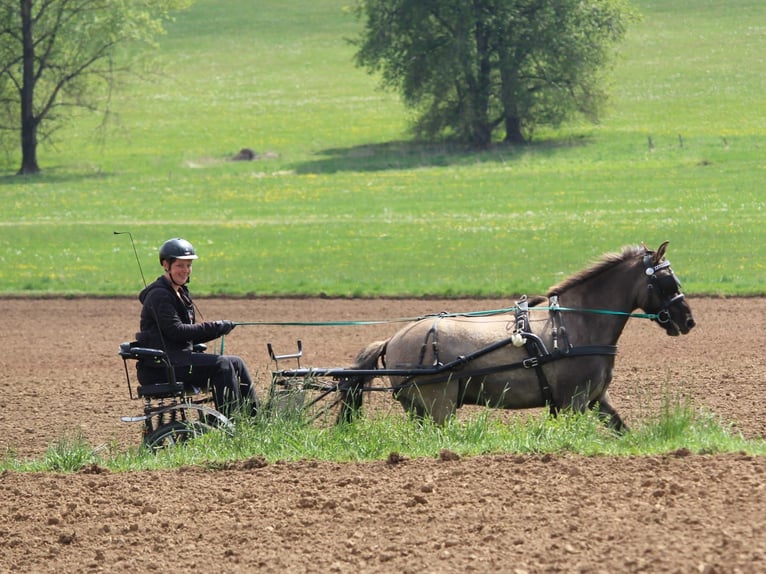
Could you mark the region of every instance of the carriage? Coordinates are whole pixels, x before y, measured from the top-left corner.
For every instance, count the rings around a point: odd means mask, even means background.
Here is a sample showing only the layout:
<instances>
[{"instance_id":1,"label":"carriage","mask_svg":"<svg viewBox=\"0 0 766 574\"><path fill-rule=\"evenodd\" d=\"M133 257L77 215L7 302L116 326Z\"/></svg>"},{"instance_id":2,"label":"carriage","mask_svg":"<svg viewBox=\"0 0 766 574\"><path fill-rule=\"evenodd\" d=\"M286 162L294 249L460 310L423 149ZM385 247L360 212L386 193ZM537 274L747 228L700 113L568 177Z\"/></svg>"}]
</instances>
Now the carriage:
<instances>
[{"instance_id":1,"label":"carriage","mask_svg":"<svg viewBox=\"0 0 766 574\"><path fill-rule=\"evenodd\" d=\"M123 361L128 389L131 400L141 401L143 409L141 415L120 417L122 421L131 423L138 422L143 423L142 444L148 448L154 450L185 441L189 438L200 435L214 428L218 428L228 432L233 432L233 422L216 409L212 390L209 386L204 388L194 386L176 379L174 370L166 353L159 349L140 347L136 341L122 342L119 349L119 354ZM134 392L128 363L139 360L152 361L164 372L165 380L159 383L154 380L150 383L139 381ZM195 345L194 352L206 352L206 345Z\"/></svg>"},{"instance_id":2,"label":"carriage","mask_svg":"<svg viewBox=\"0 0 766 574\"><path fill-rule=\"evenodd\" d=\"M362 350L351 367L308 368L300 366L303 350L299 340L297 352L277 354L270 343L267 348L274 367L264 416L294 412L311 421L330 419L342 423L351 421L362 409L366 395L376 391L391 393L407 412L442 423L465 404L508 409L547 407L554 416L562 409L595 409L608 425L619 433L628 429L610 402L608 392L619 338L630 317L653 319L670 337L687 333L696 325L680 284L665 257L667 241L655 251L642 246L625 247L621 253L606 255L592 265L551 288L545 296L520 298L511 308L455 314L441 313L412 319L388 340L373 342ZM146 397L144 415L133 418L146 422L146 444L160 445L204 431L214 425L230 429L231 422L211 408L197 403L181 383L175 383L177 395ZM156 407L150 403L156 398L174 401L172 406ZM141 352L163 353L156 350L140 350L127 346L128 359ZM372 380L388 378L388 385L374 386ZM158 413L166 417L158 423L148 424ZM297 367L283 368L285 361L296 361Z\"/></svg>"}]
</instances>

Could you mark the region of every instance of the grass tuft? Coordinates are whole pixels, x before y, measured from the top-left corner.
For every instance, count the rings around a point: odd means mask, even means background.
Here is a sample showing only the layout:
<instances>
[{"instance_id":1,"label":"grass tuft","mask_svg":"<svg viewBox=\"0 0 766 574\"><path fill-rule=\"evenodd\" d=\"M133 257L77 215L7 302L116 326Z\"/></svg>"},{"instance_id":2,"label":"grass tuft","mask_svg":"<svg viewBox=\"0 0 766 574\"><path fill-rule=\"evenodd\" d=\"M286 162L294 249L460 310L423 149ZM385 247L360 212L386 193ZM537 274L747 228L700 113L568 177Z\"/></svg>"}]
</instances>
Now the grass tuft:
<instances>
[{"instance_id":1,"label":"grass tuft","mask_svg":"<svg viewBox=\"0 0 766 574\"><path fill-rule=\"evenodd\" d=\"M438 458L449 452L457 457L510 454L526 455L567 454L590 456L641 456L673 453L700 454L743 452L753 455L766 455L766 440L745 438L730 425L684 400L667 396L656 416L641 422L629 433L617 435L605 427L595 412L565 413L553 418L544 413L504 418L499 411L484 409L462 419L455 417L441 427L430 421L416 421L404 415L387 414L360 418L349 424L330 426L308 425L299 416L273 417L238 421L234 434L213 431L181 445L154 453L139 448L125 453L111 453L92 448L77 436L62 439L52 444L41 461L20 462L8 452L0 465L0 470L75 472L94 465L116 471L151 470L194 466L221 468L239 461L261 461L265 464L281 461L314 460L334 462L396 460L412 458Z\"/></svg>"}]
</instances>

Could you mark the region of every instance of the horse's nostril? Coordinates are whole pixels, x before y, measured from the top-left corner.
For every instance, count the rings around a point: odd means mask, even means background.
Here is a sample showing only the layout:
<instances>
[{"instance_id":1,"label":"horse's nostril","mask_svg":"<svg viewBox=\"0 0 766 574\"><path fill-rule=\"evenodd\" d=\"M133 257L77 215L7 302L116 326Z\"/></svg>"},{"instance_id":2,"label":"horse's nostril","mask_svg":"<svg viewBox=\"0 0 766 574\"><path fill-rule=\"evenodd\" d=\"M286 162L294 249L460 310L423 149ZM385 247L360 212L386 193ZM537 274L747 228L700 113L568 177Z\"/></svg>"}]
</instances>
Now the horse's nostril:
<instances>
[{"instance_id":1,"label":"horse's nostril","mask_svg":"<svg viewBox=\"0 0 766 574\"><path fill-rule=\"evenodd\" d=\"M689 329L695 327L696 323L693 318L688 318L686 324Z\"/></svg>"}]
</instances>

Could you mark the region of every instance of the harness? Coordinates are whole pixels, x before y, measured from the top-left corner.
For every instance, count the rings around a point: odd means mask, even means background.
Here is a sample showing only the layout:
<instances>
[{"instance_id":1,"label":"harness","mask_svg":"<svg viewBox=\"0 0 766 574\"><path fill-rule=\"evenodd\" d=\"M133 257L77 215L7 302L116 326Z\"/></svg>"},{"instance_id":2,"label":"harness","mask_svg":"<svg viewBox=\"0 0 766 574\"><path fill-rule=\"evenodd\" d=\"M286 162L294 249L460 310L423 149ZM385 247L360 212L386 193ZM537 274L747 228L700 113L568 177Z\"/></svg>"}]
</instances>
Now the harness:
<instances>
[{"instance_id":1,"label":"harness","mask_svg":"<svg viewBox=\"0 0 766 574\"><path fill-rule=\"evenodd\" d=\"M561 359L580 356L609 355L613 356L617 354L617 347L613 345L586 345L573 347L569 341L566 329L563 324L558 298L556 295L550 297L549 313L551 318L553 350L549 352L542 340L531 332L528 313L528 305L526 296L517 302L515 315L514 346L524 346L530 357L521 362L522 368L534 368L538 379L540 391L544 401L548 406L551 415L557 415L558 407L555 402L552 390L542 366L547 363ZM562 345L558 344L561 338Z\"/></svg>"},{"instance_id":2,"label":"harness","mask_svg":"<svg viewBox=\"0 0 766 574\"><path fill-rule=\"evenodd\" d=\"M514 327L511 336L467 355L461 356L447 363L443 363L439 357L438 325L441 320L449 315L444 313L434 316L433 321L424 338L419 355L419 364L423 365L427 349L432 348L434 359L431 367L404 370L400 373L387 369L390 374L405 375L405 380L391 388L395 393L412 385L415 378L424 375L442 375L418 383L419 385L445 382L454 376L453 371L484 355L511 344L517 347L524 346L529 356L521 361L477 369L472 369L460 372L460 386L464 386L465 379L521 368L535 370L544 402L548 404L551 414L557 414L558 410L553 395L552 389L542 367L548 363L562 359L589 356L617 355L617 347L613 345L584 345L575 347L570 344L561 316L557 297L551 297L550 311L553 328L553 349L549 351L541 338L532 332L529 320L529 309L528 300L525 295L516 303ZM457 395L463 397L462 388Z\"/></svg>"},{"instance_id":3,"label":"harness","mask_svg":"<svg viewBox=\"0 0 766 574\"><path fill-rule=\"evenodd\" d=\"M661 307L657 314L657 322L661 324L668 323L671 319L669 310L670 306L678 303L683 300L685 296L681 290L681 285L674 273L669 269L671 264L666 260L662 261L655 266L652 265L652 253L647 253L643 258L643 262L648 280L648 290L650 295L656 290L661 302ZM670 272L661 276L657 275L657 271L668 268Z\"/></svg>"},{"instance_id":4,"label":"harness","mask_svg":"<svg viewBox=\"0 0 766 574\"><path fill-rule=\"evenodd\" d=\"M434 358L429 374L447 374L419 384L432 384L446 381L453 375L452 371L479 357L509 344L526 349L528 357L519 362L461 372L461 387L467 378L486 375L519 368L534 369L537 376L540 392L552 415L557 415L559 408L556 403L551 386L543 369L544 364L563 359L587 356L616 356L617 345L590 345L572 346L567 333L557 295L550 296L548 309L550 314L552 350L548 350L542 339L532 331L529 319L529 303L526 294L514 306L514 324L511 336L466 356L462 356L446 364L439 359L438 323L449 314L443 313L435 316L433 323L427 332L421 347L419 364L423 364L427 348L431 347ZM652 266L652 254L648 253L642 258L648 282L647 288L650 295L656 293L660 300L660 309L653 320L661 324L671 321L669 307L684 300L680 283L670 268L670 262L666 260ZM411 385L413 379L421 373L408 372L405 380L394 388L395 392ZM667 268L670 272L661 276L656 272ZM458 397L464 396L461 388Z\"/></svg>"}]
</instances>

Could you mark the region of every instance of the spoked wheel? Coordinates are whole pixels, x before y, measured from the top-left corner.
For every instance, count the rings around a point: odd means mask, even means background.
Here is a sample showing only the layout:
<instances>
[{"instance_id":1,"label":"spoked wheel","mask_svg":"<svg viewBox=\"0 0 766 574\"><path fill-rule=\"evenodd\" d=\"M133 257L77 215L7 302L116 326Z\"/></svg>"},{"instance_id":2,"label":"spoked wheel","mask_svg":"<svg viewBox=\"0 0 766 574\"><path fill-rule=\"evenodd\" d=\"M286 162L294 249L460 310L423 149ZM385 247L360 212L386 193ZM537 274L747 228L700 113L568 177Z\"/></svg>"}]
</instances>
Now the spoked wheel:
<instances>
[{"instance_id":1,"label":"spoked wheel","mask_svg":"<svg viewBox=\"0 0 766 574\"><path fill-rule=\"evenodd\" d=\"M144 445L151 450L156 450L183 443L188 440L200 436L214 428L205 423L198 421L173 421L162 425L144 438Z\"/></svg>"}]
</instances>

